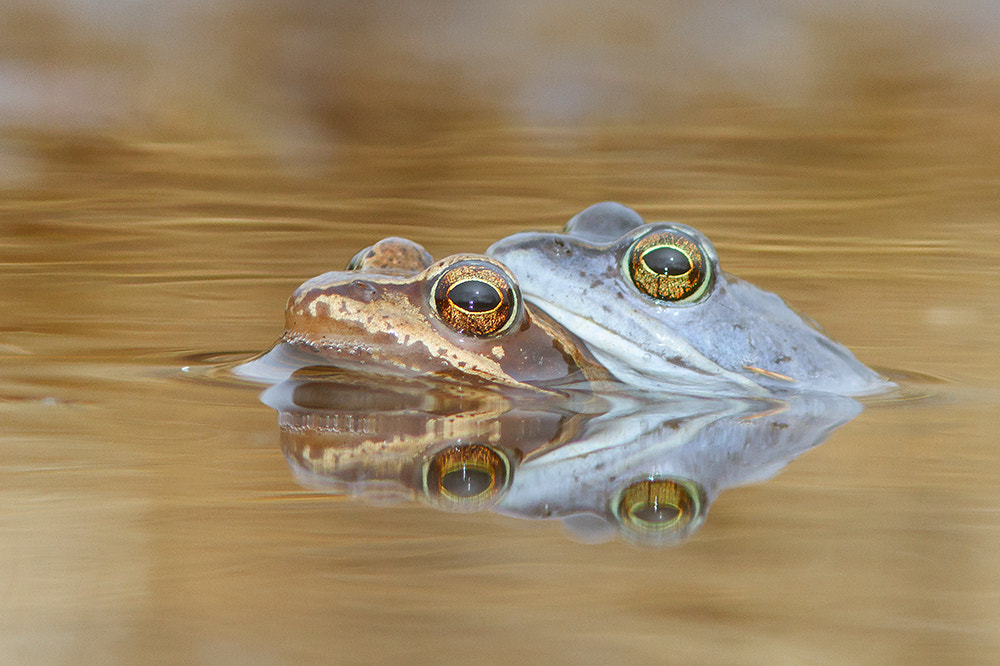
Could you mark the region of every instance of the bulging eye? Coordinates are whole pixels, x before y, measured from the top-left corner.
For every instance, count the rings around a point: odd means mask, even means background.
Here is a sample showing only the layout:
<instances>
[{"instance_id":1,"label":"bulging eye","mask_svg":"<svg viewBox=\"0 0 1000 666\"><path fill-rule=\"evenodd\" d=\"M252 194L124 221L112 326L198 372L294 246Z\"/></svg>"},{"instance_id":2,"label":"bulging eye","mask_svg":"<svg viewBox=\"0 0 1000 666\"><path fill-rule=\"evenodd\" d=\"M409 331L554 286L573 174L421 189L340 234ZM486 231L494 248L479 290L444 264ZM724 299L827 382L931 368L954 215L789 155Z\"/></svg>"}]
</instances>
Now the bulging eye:
<instances>
[{"instance_id":1,"label":"bulging eye","mask_svg":"<svg viewBox=\"0 0 1000 666\"><path fill-rule=\"evenodd\" d=\"M455 511L478 511L493 505L504 495L512 479L512 467L510 459L497 449L480 444L467 444L451 447L438 453L424 466L423 481L425 496L440 507Z\"/></svg>"},{"instance_id":2,"label":"bulging eye","mask_svg":"<svg viewBox=\"0 0 1000 666\"><path fill-rule=\"evenodd\" d=\"M630 280L641 292L655 299L670 302L692 301L701 297L707 289L711 278L711 264L702 248L694 238L678 230L664 230L647 234L634 242L626 254L624 261L624 269Z\"/></svg>"},{"instance_id":3,"label":"bulging eye","mask_svg":"<svg viewBox=\"0 0 1000 666\"><path fill-rule=\"evenodd\" d=\"M366 260L370 260L374 255L373 248L370 246L355 254L349 262L346 268L349 271L356 271L361 270L364 268Z\"/></svg>"},{"instance_id":4,"label":"bulging eye","mask_svg":"<svg viewBox=\"0 0 1000 666\"><path fill-rule=\"evenodd\" d=\"M387 273L412 274L424 270L433 263L431 256L423 247L416 243L407 239L396 237L388 237L358 252L349 262L346 271L363 271Z\"/></svg>"},{"instance_id":5,"label":"bulging eye","mask_svg":"<svg viewBox=\"0 0 1000 666\"><path fill-rule=\"evenodd\" d=\"M672 540L685 537L699 525L702 518L703 493L697 485L686 479L671 477L655 477L640 480L628 486L620 492L613 510L624 530L631 536L647 542Z\"/></svg>"},{"instance_id":6,"label":"bulging eye","mask_svg":"<svg viewBox=\"0 0 1000 666\"><path fill-rule=\"evenodd\" d=\"M442 321L461 334L473 337L492 337L500 334L507 329L516 318L519 306L518 295L513 279L498 267L485 261L467 260L450 265L437 280L433 289L432 304Z\"/></svg>"}]
</instances>

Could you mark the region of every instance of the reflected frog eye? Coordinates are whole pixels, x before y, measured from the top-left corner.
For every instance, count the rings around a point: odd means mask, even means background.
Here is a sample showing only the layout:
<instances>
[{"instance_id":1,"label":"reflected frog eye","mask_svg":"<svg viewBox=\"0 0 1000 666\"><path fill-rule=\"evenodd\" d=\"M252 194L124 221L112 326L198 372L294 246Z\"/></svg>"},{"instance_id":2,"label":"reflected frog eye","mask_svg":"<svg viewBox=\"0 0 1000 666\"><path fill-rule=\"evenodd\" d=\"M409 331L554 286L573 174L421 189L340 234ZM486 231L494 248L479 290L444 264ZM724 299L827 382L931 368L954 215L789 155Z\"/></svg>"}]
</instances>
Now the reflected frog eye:
<instances>
[{"instance_id":1,"label":"reflected frog eye","mask_svg":"<svg viewBox=\"0 0 1000 666\"><path fill-rule=\"evenodd\" d=\"M686 479L668 477L644 479L631 484L619 493L614 509L615 514L623 528L630 534L643 540L660 540L684 537L699 524L702 505L702 493L697 485Z\"/></svg>"},{"instance_id":2,"label":"reflected frog eye","mask_svg":"<svg viewBox=\"0 0 1000 666\"><path fill-rule=\"evenodd\" d=\"M473 260L457 263L447 268L437 280L433 288L432 305L443 322L461 334L474 337L490 337L498 335L505 331L515 319L518 311L518 295L513 279L498 267L484 261Z\"/></svg>"},{"instance_id":3,"label":"reflected frog eye","mask_svg":"<svg viewBox=\"0 0 1000 666\"><path fill-rule=\"evenodd\" d=\"M443 508L458 511L478 511L496 503L508 489L512 478L512 469L510 459L500 451L481 444L468 444L451 447L436 454L424 467L423 480L425 495Z\"/></svg>"},{"instance_id":4,"label":"reflected frog eye","mask_svg":"<svg viewBox=\"0 0 1000 666\"><path fill-rule=\"evenodd\" d=\"M710 282L711 274L710 263L698 243L688 235L676 230L665 230L647 234L635 241L625 255L624 269L631 282L643 293L660 301L679 302L696 300L704 294Z\"/></svg>"}]
</instances>

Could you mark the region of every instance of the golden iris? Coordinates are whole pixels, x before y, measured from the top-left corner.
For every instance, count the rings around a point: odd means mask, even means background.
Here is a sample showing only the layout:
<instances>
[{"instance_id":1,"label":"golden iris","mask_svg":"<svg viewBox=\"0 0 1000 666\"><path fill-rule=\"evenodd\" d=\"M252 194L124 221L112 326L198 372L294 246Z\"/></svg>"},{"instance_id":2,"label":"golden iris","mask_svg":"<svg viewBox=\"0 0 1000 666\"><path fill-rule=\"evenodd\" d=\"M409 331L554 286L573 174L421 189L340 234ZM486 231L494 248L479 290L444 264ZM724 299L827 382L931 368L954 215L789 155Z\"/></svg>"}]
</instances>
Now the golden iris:
<instances>
[{"instance_id":1,"label":"golden iris","mask_svg":"<svg viewBox=\"0 0 1000 666\"><path fill-rule=\"evenodd\" d=\"M625 259L626 272L632 282L641 292L655 299L671 302L679 302L695 300L704 294L710 281L711 271L710 264L698 243L687 235L675 230L664 230L647 234L634 242L627 252Z\"/></svg>"},{"instance_id":2,"label":"golden iris","mask_svg":"<svg viewBox=\"0 0 1000 666\"><path fill-rule=\"evenodd\" d=\"M504 331L515 318L517 311L517 295L512 278L493 265L486 262L472 260L451 265L438 279L433 290L433 304L437 313L443 322L461 334L473 337L493 337Z\"/></svg>"},{"instance_id":3,"label":"golden iris","mask_svg":"<svg viewBox=\"0 0 1000 666\"><path fill-rule=\"evenodd\" d=\"M453 510L464 511L475 511L494 504L508 488L512 473L511 463L507 456L495 449L481 444L467 444L450 447L436 454L424 467L424 487L427 497Z\"/></svg>"},{"instance_id":4,"label":"golden iris","mask_svg":"<svg viewBox=\"0 0 1000 666\"><path fill-rule=\"evenodd\" d=\"M675 535L683 535L688 527L698 518L701 508L701 494L695 484L685 479L665 477L643 479L628 486L619 495L617 504L614 508L616 514L623 527L636 531Z\"/></svg>"}]
</instances>

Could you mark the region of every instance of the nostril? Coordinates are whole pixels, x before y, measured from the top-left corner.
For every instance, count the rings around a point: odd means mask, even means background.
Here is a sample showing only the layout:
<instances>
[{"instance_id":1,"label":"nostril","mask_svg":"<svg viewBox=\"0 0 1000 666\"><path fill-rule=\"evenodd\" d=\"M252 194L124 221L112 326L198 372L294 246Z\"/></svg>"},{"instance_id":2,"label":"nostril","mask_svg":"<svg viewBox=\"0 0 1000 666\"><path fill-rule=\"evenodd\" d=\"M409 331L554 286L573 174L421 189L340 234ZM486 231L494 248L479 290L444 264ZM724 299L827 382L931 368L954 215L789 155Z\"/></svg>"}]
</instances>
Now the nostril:
<instances>
[{"instance_id":1,"label":"nostril","mask_svg":"<svg viewBox=\"0 0 1000 666\"><path fill-rule=\"evenodd\" d=\"M371 302L376 297L376 290L373 285L367 282L359 280L355 280L352 284L356 288L357 298L360 301L367 303Z\"/></svg>"}]
</instances>

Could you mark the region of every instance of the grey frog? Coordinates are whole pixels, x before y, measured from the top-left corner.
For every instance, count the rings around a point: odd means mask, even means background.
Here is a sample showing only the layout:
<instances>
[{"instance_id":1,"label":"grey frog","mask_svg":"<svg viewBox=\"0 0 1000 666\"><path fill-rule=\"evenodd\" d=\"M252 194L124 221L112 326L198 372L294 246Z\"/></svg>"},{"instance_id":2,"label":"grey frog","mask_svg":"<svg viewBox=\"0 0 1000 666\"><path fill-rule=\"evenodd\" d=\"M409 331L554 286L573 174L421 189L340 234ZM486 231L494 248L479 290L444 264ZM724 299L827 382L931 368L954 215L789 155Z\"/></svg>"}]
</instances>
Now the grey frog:
<instances>
[{"instance_id":1,"label":"grey frog","mask_svg":"<svg viewBox=\"0 0 1000 666\"><path fill-rule=\"evenodd\" d=\"M614 202L593 205L570 220L561 233L533 232L516 233L493 244L486 253L504 262L517 275L524 297L586 342L597 359L619 379L638 387L703 395L759 395L776 391L816 391L855 396L882 392L893 385L859 362L847 348L827 337L816 324L794 312L777 296L721 270L715 248L703 234L687 225L668 223L645 224L635 211Z\"/></svg>"}]
</instances>

